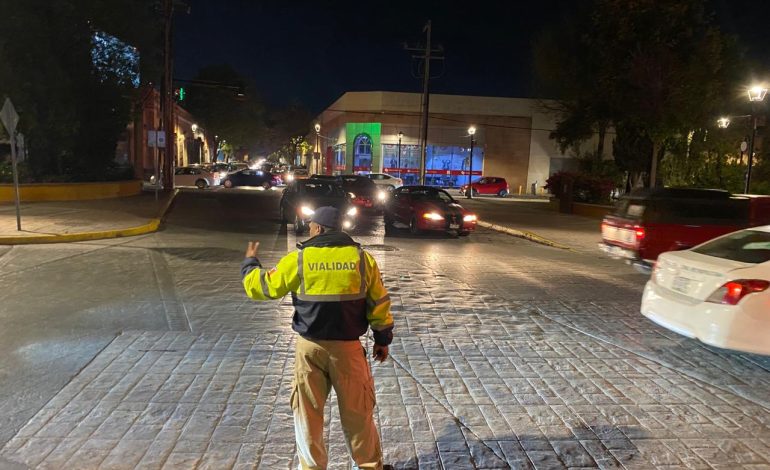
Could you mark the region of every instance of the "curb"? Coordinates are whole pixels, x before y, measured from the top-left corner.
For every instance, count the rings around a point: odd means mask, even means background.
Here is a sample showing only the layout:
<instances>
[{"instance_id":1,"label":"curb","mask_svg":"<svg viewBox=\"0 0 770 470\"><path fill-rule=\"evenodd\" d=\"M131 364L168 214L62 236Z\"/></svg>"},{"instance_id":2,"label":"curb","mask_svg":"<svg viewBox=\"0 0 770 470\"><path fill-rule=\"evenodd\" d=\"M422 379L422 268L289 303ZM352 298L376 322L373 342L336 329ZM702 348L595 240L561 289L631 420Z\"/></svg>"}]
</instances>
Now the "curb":
<instances>
[{"instance_id":1,"label":"curb","mask_svg":"<svg viewBox=\"0 0 770 470\"><path fill-rule=\"evenodd\" d=\"M535 233L511 228L503 226L482 221L477 221L477 225L486 228L520 238L522 238L543 245L574 252L577 251L573 248L545 238Z\"/></svg>"},{"instance_id":2,"label":"curb","mask_svg":"<svg viewBox=\"0 0 770 470\"><path fill-rule=\"evenodd\" d=\"M0 237L0 245L52 244L53 243L65 243L127 237L141 235L151 233L157 231L180 190L176 189L162 209L159 217L150 219L148 223L138 226L120 229L102 231L73 233L69 234L14 237Z\"/></svg>"}]
</instances>

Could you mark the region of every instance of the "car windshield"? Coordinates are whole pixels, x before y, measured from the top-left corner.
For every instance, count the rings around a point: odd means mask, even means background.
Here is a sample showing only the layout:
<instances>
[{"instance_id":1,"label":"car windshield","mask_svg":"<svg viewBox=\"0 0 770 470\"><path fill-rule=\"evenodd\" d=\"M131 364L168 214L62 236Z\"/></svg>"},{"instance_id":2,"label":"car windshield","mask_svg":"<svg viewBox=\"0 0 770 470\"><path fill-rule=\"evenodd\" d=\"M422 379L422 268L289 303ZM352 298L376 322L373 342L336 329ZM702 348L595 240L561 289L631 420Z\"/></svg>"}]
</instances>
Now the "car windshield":
<instances>
[{"instance_id":1,"label":"car windshield","mask_svg":"<svg viewBox=\"0 0 770 470\"><path fill-rule=\"evenodd\" d=\"M448 203L455 203L454 199L446 192L442 190L430 188L431 189L412 190L409 194L413 200L428 201L440 201Z\"/></svg>"},{"instance_id":2,"label":"car windshield","mask_svg":"<svg viewBox=\"0 0 770 470\"><path fill-rule=\"evenodd\" d=\"M757 264L770 261L770 232L766 232L754 230L742 230L712 241L692 250L694 252L706 255L740 262Z\"/></svg>"},{"instance_id":3,"label":"car windshield","mask_svg":"<svg viewBox=\"0 0 770 470\"><path fill-rule=\"evenodd\" d=\"M322 182L308 182L310 183L305 183L299 186L299 193L305 196L316 197L344 197L345 193L338 185L332 183Z\"/></svg>"}]
</instances>

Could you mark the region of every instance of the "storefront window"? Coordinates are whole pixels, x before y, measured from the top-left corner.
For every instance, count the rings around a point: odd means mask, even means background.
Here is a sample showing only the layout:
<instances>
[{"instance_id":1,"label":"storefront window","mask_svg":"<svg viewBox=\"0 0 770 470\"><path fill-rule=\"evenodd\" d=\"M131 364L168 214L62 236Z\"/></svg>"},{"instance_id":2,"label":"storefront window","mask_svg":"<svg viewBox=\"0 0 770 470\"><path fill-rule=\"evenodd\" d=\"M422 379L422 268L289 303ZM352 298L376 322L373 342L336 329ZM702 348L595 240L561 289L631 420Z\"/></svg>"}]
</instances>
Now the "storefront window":
<instances>
[{"instance_id":1,"label":"storefront window","mask_svg":"<svg viewBox=\"0 0 770 470\"><path fill-rule=\"evenodd\" d=\"M429 145L427 149L426 166L426 185L445 187L458 187L467 182L470 168L470 147ZM483 148L474 147L473 151L472 180L481 176L483 165Z\"/></svg>"},{"instance_id":2,"label":"storefront window","mask_svg":"<svg viewBox=\"0 0 770 470\"><path fill-rule=\"evenodd\" d=\"M405 184L418 184L419 180L419 171L420 153L418 145L411 145L401 144L401 150L400 165L399 167L398 148L398 144L385 144L383 147L383 172L395 176L401 177Z\"/></svg>"},{"instance_id":3,"label":"storefront window","mask_svg":"<svg viewBox=\"0 0 770 470\"><path fill-rule=\"evenodd\" d=\"M361 134L356 137L354 145L354 150L353 171L357 173L360 172L371 172L372 160L372 140L367 134Z\"/></svg>"},{"instance_id":4,"label":"storefront window","mask_svg":"<svg viewBox=\"0 0 770 470\"><path fill-rule=\"evenodd\" d=\"M426 174L426 184L435 186L448 187L457 187L468 182L470 147L429 145L427 149ZM404 184L419 184L420 152L419 145L401 145L400 167L398 163L398 144L384 144L383 149L383 172L396 176L400 176L404 180ZM472 179L474 180L481 176L483 165L483 149L475 146L473 150L473 170Z\"/></svg>"},{"instance_id":5,"label":"storefront window","mask_svg":"<svg viewBox=\"0 0 770 470\"><path fill-rule=\"evenodd\" d=\"M338 173L344 173L346 169L346 144L338 144L334 146L334 165L333 172Z\"/></svg>"}]
</instances>

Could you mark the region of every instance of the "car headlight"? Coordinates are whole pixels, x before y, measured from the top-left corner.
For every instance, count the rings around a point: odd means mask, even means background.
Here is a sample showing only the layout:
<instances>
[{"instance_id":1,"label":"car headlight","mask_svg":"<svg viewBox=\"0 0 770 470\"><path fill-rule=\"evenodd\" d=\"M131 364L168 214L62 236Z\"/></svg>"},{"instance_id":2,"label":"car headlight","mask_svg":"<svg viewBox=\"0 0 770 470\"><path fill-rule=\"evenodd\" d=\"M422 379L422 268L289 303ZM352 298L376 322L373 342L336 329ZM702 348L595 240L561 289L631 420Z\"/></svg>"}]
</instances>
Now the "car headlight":
<instances>
[{"instance_id":1,"label":"car headlight","mask_svg":"<svg viewBox=\"0 0 770 470\"><path fill-rule=\"evenodd\" d=\"M303 215L308 216L310 216L314 214L314 210L306 206L302 206L300 209L300 211Z\"/></svg>"},{"instance_id":2,"label":"car headlight","mask_svg":"<svg viewBox=\"0 0 770 470\"><path fill-rule=\"evenodd\" d=\"M466 222L474 222L477 220L477 216L472 214L471 214L463 216L463 221Z\"/></svg>"},{"instance_id":3,"label":"car headlight","mask_svg":"<svg viewBox=\"0 0 770 470\"><path fill-rule=\"evenodd\" d=\"M353 217L357 215L357 209L356 207L352 207L347 211L347 215Z\"/></svg>"},{"instance_id":4,"label":"car headlight","mask_svg":"<svg viewBox=\"0 0 770 470\"><path fill-rule=\"evenodd\" d=\"M288 182L289 181L290 182L294 180L294 176L292 174L288 174L286 178Z\"/></svg>"},{"instance_id":5,"label":"car headlight","mask_svg":"<svg viewBox=\"0 0 770 470\"><path fill-rule=\"evenodd\" d=\"M346 220L342 223L343 230L344 229L349 229L352 227L352 223L350 221Z\"/></svg>"},{"instance_id":6,"label":"car headlight","mask_svg":"<svg viewBox=\"0 0 770 470\"><path fill-rule=\"evenodd\" d=\"M379 191L377 194L377 198L381 201L383 201L387 198L387 194L383 191Z\"/></svg>"},{"instance_id":7,"label":"car headlight","mask_svg":"<svg viewBox=\"0 0 770 470\"><path fill-rule=\"evenodd\" d=\"M356 195L354 193L350 192L348 194L350 198L355 199L356 197Z\"/></svg>"},{"instance_id":8,"label":"car headlight","mask_svg":"<svg viewBox=\"0 0 770 470\"><path fill-rule=\"evenodd\" d=\"M429 212L423 214L423 218L435 221L442 220L444 219L444 217L436 212Z\"/></svg>"}]
</instances>

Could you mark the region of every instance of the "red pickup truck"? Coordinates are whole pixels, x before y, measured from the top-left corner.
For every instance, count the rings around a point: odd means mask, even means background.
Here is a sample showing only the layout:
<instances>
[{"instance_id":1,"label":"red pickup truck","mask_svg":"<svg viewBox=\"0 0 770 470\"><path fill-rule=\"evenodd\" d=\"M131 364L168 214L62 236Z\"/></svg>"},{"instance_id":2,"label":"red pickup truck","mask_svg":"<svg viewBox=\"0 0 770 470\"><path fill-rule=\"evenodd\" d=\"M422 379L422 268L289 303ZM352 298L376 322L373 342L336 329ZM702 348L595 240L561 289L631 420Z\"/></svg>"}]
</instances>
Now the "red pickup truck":
<instances>
[{"instance_id":1,"label":"red pickup truck","mask_svg":"<svg viewBox=\"0 0 770 470\"><path fill-rule=\"evenodd\" d=\"M620 199L613 213L604 218L601 225L602 241L599 245L600 249L612 257L624 259L644 273L649 271L660 253L690 248L718 236L747 227L770 224L770 196L734 195L722 190L661 188L638 190Z\"/></svg>"}]
</instances>

